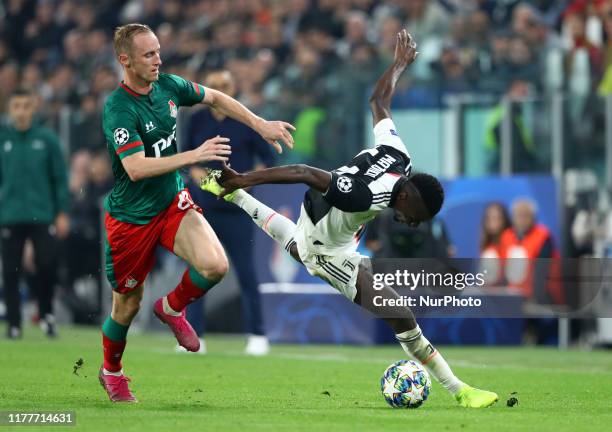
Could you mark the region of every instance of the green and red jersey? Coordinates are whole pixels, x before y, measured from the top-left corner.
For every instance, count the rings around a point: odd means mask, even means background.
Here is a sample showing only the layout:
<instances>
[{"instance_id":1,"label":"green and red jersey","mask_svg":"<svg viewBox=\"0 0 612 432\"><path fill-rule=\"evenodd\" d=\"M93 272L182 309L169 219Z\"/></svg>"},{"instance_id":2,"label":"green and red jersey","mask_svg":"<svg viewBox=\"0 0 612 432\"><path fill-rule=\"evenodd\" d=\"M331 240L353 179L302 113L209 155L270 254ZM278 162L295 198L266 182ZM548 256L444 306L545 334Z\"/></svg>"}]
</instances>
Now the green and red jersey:
<instances>
[{"instance_id":1,"label":"green and red jersey","mask_svg":"<svg viewBox=\"0 0 612 432\"><path fill-rule=\"evenodd\" d=\"M123 158L141 151L145 151L145 157L164 157L173 155L178 152L176 140L176 119L179 106L190 106L202 102L204 95L204 87L175 75L160 73L158 81L153 83L151 91L146 95L138 94L122 83L108 98L104 106L103 119L103 128L111 160L115 183L112 190L104 201L105 210L115 219L124 222L143 225L147 223L170 205L177 193L185 187L178 171L172 172L135 182L130 179L121 162Z\"/></svg>"}]
</instances>

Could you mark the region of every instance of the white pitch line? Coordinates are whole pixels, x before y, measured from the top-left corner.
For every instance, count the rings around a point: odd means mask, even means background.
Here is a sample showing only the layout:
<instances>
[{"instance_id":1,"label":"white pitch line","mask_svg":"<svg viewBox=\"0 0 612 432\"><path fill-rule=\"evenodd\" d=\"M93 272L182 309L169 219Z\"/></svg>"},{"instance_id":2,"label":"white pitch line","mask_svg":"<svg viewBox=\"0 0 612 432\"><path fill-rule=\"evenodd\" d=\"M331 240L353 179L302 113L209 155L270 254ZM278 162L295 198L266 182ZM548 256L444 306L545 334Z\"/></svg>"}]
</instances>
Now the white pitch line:
<instances>
[{"instance_id":1,"label":"white pitch line","mask_svg":"<svg viewBox=\"0 0 612 432\"><path fill-rule=\"evenodd\" d=\"M328 361L345 362L354 362L378 364L382 362L393 361L393 359L386 358L368 357L359 356L354 358L338 354L327 354L323 355L315 354L311 354L272 353L268 356L273 357L300 360ZM474 369L507 369L514 370L535 371L545 373L575 373L577 369L561 368L541 368L529 366L525 366L510 364L502 364L496 363L491 365L483 363L477 363L465 360L449 360L449 365ZM580 372L591 374L612 374L612 371L591 367Z\"/></svg>"},{"instance_id":2,"label":"white pitch line","mask_svg":"<svg viewBox=\"0 0 612 432\"><path fill-rule=\"evenodd\" d=\"M277 358L295 360L335 362L347 363L352 362L373 364L377 364L395 361L404 356L399 351L397 358L386 357L367 357L363 356L353 357L341 354L303 354L275 352L274 347L271 352L266 358ZM562 373L576 373L576 368L547 368L509 364L491 363L493 364L479 363L471 361L458 359L452 360L447 360L451 366L461 367L473 369L500 369L526 371L534 371L540 373L551 373L555 374ZM243 351L221 351L217 352L212 352L206 355L236 357L246 357ZM591 374L599 374L612 375L612 371L596 367L590 366L581 370L582 373ZM181 355L195 355L190 353L177 353L172 349L147 348L148 351L164 354Z\"/></svg>"}]
</instances>

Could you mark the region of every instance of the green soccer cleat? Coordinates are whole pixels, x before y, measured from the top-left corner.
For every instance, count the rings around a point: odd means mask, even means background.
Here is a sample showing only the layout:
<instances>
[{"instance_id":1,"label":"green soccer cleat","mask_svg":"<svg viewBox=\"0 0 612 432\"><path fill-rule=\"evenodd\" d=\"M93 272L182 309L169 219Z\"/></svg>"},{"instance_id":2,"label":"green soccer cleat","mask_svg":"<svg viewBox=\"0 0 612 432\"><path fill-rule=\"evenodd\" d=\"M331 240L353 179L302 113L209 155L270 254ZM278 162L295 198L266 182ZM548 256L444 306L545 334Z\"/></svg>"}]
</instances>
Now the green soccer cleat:
<instances>
[{"instance_id":1,"label":"green soccer cleat","mask_svg":"<svg viewBox=\"0 0 612 432\"><path fill-rule=\"evenodd\" d=\"M466 384L454 397L461 406L469 408L484 408L492 405L500 399L496 393L474 388Z\"/></svg>"},{"instance_id":2,"label":"green soccer cleat","mask_svg":"<svg viewBox=\"0 0 612 432\"><path fill-rule=\"evenodd\" d=\"M201 179L200 184L200 188L205 191L208 191L218 197L221 193L224 188L219 184L217 180L221 175L221 170L208 170L208 174ZM223 197L224 200L231 202L235 196L237 192L237 190Z\"/></svg>"}]
</instances>

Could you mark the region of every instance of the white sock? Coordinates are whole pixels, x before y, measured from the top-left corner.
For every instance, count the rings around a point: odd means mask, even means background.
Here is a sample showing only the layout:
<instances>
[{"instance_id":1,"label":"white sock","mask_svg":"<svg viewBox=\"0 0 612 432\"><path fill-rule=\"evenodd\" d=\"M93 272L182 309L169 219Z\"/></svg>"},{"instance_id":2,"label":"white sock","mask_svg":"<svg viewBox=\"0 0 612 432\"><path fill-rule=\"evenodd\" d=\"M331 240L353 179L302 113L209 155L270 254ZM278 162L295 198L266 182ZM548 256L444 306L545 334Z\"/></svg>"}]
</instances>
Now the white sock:
<instances>
[{"instance_id":1,"label":"white sock","mask_svg":"<svg viewBox=\"0 0 612 432\"><path fill-rule=\"evenodd\" d=\"M423 365L430 375L434 377L438 382L452 394L455 395L465 384L456 377L443 357L423 335L419 326L415 327L417 328L395 335L405 352Z\"/></svg>"},{"instance_id":2,"label":"white sock","mask_svg":"<svg viewBox=\"0 0 612 432\"><path fill-rule=\"evenodd\" d=\"M168 302L167 296L164 296L162 301L163 309L164 313L174 316L181 316L181 312L174 311L170 306Z\"/></svg>"},{"instance_id":3,"label":"white sock","mask_svg":"<svg viewBox=\"0 0 612 432\"><path fill-rule=\"evenodd\" d=\"M297 226L289 219L265 205L243 190L238 190L232 201L235 204L242 208L261 229L284 248L286 249L287 244L292 240Z\"/></svg>"},{"instance_id":4,"label":"white sock","mask_svg":"<svg viewBox=\"0 0 612 432\"><path fill-rule=\"evenodd\" d=\"M103 374L106 375L117 376L121 376L123 375L123 371L121 368L121 370L117 372L113 372L109 371L104 368L103 369Z\"/></svg>"}]
</instances>

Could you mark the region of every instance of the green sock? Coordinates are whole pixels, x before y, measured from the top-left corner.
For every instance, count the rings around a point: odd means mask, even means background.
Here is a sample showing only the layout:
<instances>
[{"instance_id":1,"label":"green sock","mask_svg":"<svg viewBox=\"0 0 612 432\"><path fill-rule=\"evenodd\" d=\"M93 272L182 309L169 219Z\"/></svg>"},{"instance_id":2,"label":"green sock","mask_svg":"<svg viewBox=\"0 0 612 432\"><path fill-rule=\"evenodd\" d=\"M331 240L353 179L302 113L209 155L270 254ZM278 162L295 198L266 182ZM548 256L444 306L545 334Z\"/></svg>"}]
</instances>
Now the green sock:
<instances>
[{"instance_id":1,"label":"green sock","mask_svg":"<svg viewBox=\"0 0 612 432\"><path fill-rule=\"evenodd\" d=\"M102 327L102 331L105 336L111 340L116 341L121 341L126 340L126 336L129 328L129 326L125 326L120 324L115 321L109 316L105 321Z\"/></svg>"},{"instance_id":2,"label":"green sock","mask_svg":"<svg viewBox=\"0 0 612 432\"><path fill-rule=\"evenodd\" d=\"M206 292L219 282L218 280L214 281L206 278L199 274L194 268L190 266L188 271L190 279L196 287Z\"/></svg>"}]
</instances>

